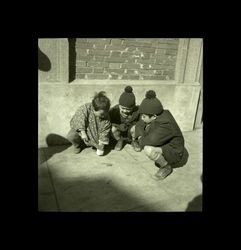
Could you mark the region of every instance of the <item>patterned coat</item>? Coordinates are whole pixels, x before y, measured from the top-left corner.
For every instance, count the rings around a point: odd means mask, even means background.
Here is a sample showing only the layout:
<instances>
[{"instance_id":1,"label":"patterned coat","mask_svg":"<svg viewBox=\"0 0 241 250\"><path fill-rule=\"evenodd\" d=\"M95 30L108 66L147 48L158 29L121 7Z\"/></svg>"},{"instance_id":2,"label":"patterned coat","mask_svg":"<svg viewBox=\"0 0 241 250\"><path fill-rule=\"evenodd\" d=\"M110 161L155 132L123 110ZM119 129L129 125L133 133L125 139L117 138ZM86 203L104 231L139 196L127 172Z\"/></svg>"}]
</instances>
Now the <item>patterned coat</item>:
<instances>
[{"instance_id":1,"label":"patterned coat","mask_svg":"<svg viewBox=\"0 0 241 250\"><path fill-rule=\"evenodd\" d=\"M98 147L99 143L105 144L109 144L109 135L111 128L111 124L109 120L109 117L106 117L106 119L102 119L94 115L94 109L91 103L87 103L78 108L76 112L70 122L70 124L71 128L75 130L76 132L85 131L87 134L90 141L90 144L95 147Z\"/></svg>"}]
</instances>

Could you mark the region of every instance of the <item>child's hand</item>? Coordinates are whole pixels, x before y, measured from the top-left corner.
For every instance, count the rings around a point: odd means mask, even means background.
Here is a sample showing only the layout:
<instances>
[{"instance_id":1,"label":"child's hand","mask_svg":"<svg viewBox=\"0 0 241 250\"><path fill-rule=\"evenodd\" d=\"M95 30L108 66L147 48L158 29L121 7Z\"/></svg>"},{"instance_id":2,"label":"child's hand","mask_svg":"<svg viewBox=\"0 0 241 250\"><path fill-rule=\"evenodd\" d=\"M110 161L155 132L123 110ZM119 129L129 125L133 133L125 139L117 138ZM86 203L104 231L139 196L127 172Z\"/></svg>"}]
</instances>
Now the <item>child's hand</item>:
<instances>
[{"instance_id":1,"label":"child's hand","mask_svg":"<svg viewBox=\"0 0 241 250\"><path fill-rule=\"evenodd\" d=\"M104 153L104 151L99 149L97 149L96 153L98 156L102 156Z\"/></svg>"},{"instance_id":2,"label":"child's hand","mask_svg":"<svg viewBox=\"0 0 241 250\"><path fill-rule=\"evenodd\" d=\"M79 134L83 140L86 145L89 146L89 139L85 131L81 131Z\"/></svg>"}]
</instances>

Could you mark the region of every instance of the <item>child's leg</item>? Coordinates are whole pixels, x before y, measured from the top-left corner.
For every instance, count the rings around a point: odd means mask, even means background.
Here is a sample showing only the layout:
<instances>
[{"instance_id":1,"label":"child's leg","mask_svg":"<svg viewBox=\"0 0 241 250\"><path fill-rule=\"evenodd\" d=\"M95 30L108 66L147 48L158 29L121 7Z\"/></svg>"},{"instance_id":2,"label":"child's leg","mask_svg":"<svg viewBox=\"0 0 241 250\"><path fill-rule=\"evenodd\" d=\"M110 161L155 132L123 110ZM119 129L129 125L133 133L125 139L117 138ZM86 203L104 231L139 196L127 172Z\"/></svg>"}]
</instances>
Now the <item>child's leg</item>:
<instances>
[{"instance_id":1,"label":"child's leg","mask_svg":"<svg viewBox=\"0 0 241 250\"><path fill-rule=\"evenodd\" d=\"M167 177L168 175L172 173L172 168L168 163L164 157L163 154L162 149L161 147L145 146L144 149L145 154L149 157L148 158L154 161L158 164L160 165L160 169L158 171L155 175L158 179L163 179Z\"/></svg>"},{"instance_id":2,"label":"child's leg","mask_svg":"<svg viewBox=\"0 0 241 250\"><path fill-rule=\"evenodd\" d=\"M112 125L111 134L112 136L117 142L115 146L115 150L120 151L122 149L124 145L124 141L120 130L118 130L118 128Z\"/></svg>"},{"instance_id":3,"label":"child's leg","mask_svg":"<svg viewBox=\"0 0 241 250\"><path fill-rule=\"evenodd\" d=\"M67 138L73 145L75 149L75 152L78 153L81 151L81 146L83 143L82 139L77 132L73 129L71 129L68 134L67 137Z\"/></svg>"},{"instance_id":4,"label":"child's leg","mask_svg":"<svg viewBox=\"0 0 241 250\"><path fill-rule=\"evenodd\" d=\"M133 148L136 152L140 152L141 150L141 148L137 140L135 140L135 130L136 126L134 125L129 129L128 134L130 135L132 143L131 141L131 144Z\"/></svg>"},{"instance_id":5,"label":"child's leg","mask_svg":"<svg viewBox=\"0 0 241 250\"><path fill-rule=\"evenodd\" d=\"M111 132L112 137L116 140L118 140L116 141L120 140L121 136L121 132L119 131L117 127L112 125Z\"/></svg>"}]
</instances>

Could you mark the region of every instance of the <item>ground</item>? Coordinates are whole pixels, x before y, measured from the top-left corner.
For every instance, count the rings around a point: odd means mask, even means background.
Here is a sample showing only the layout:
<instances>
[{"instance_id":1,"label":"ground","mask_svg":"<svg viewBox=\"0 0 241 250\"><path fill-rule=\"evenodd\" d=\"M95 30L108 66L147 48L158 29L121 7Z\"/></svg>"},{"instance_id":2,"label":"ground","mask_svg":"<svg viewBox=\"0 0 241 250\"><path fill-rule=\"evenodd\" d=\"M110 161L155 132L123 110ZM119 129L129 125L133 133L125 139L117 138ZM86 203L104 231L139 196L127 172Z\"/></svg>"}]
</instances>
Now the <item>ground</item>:
<instances>
[{"instance_id":1,"label":"ground","mask_svg":"<svg viewBox=\"0 0 241 250\"><path fill-rule=\"evenodd\" d=\"M180 168L174 169L173 173L164 180L159 182L152 177L158 169L153 162L148 159L143 152L135 152L128 143L123 150L118 152L113 150L104 156L97 156L94 150L90 148L85 149L79 154L74 154L71 147L65 145L52 147L39 148L38 185L38 211L82 212L161 212L184 211L202 211L202 206L202 128L191 132L184 132L185 145L189 153L189 159L186 165Z\"/></svg>"}]
</instances>

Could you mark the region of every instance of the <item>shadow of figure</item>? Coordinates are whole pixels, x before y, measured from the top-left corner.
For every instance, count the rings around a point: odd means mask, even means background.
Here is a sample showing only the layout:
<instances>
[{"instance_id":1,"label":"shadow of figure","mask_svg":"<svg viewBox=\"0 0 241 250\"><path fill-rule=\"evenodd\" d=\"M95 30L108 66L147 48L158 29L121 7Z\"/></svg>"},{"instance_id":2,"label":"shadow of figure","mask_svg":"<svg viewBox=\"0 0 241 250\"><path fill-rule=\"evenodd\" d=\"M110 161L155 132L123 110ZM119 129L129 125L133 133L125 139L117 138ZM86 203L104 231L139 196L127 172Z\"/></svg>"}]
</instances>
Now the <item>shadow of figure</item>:
<instances>
[{"instance_id":1,"label":"shadow of figure","mask_svg":"<svg viewBox=\"0 0 241 250\"><path fill-rule=\"evenodd\" d=\"M197 196L193 199L193 200L189 202L186 210L187 212L196 211L202 211L202 194L201 194ZM203 173L200 178L203 183Z\"/></svg>"},{"instance_id":2,"label":"shadow of figure","mask_svg":"<svg viewBox=\"0 0 241 250\"><path fill-rule=\"evenodd\" d=\"M68 39L69 45L69 82L73 82L71 81L75 80L76 68L76 51L75 47L76 49L75 43L76 45L76 39L74 38L70 38Z\"/></svg>"},{"instance_id":3,"label":"shadow of figure","mask_svg":"<svg viewBox=\"0 0 241 250\"><path fill-rule=\"evenodd\" d=\"M66 178L62 177L56 181L56 195L59 205L61 212L130 212L154 212L156 209L153 208L151 204L144 200L136 194L121 188L115 181L108 177L104 177L96 179L92 179L90 173L90 177ZM45 211L46 207L44 201L43 203L39 202L39 210ZM165 210L165 206L162 208L160 205L159 210Z\"/></svg>"},{"instance_id":4,"label":"shadow of figure","mask_svg":"<svg viewBox=\"0 0 241 250\"><path fill-rule=\"evenodd\" d=\"M54 154L59 153L65 150L72 145L67 139L59 135L55 134L49 134L46 138L47 147L42 147L38 149L39 159L39 163L41 164L51 158ZM40 153L44 151L44 155Z\"/></svg>"},{"instance_id":5,"label":"shadow of figure","mask_svg":"<svg viewBox=\"0 0 241 250\"><path fill-rule=\"evenodd\" d=\"M51 69L51 63L48 57L41 51L39 47L38 48L38 68L39 70L47 72L48 71Z\"/></svg>"},{"instance_id":6,"label":"shadow of figure","mask_svg":"<svg viewBox=\"0 0 241 250\"><path fill-rule=\"evenodd\" d=\"M187 212L198 211L202 211L202 194L201 194L197 196L193 199L193 200L189 202L186 210Z\"/></svg>"}]
</instances>

